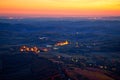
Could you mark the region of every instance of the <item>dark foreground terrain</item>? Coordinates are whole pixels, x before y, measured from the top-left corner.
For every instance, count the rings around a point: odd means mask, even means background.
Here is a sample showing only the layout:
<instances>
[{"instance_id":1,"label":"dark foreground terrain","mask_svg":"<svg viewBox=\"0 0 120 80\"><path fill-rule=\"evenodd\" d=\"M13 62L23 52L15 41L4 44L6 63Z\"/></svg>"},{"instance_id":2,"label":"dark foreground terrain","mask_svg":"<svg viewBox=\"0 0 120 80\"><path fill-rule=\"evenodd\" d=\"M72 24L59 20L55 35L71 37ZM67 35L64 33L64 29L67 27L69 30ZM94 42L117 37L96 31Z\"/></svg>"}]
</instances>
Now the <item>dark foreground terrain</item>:
<instances>
[{"instance_id":1,"label":"dark foreground terrain","mask_svg":"<svg viewBox=\"0 0 120 80\"><path fill-rule=\"evenodd\" d=\"M39 57L38 56L31 53L27 54L29 53L25 54L21 54L9 55L2 55L1 58L2 56L1 60L3 64L2 65L2 69L0 75L1 80L48 80L52 78L52 76L57 75L58 73L57 65L55 65L55 64L51 62L46 59ZM58 76L59 78L61 77L59 76Z\"/></svg>"}]
</instances>

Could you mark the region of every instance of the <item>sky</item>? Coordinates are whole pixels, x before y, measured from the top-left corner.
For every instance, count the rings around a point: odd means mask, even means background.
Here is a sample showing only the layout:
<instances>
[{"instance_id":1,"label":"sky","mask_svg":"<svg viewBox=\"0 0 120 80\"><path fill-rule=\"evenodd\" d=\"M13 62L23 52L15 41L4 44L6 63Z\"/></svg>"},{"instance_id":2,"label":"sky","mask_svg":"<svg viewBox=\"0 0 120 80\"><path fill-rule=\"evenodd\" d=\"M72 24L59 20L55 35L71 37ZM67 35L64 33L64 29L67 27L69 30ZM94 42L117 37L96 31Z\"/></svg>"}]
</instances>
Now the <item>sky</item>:
<instances>
[{"instance_id":1,"label":"sky","mask_svg":"<svg viewBox=\"0 0 120 80\"><path fill-rule=\"evenodd\" d=\"M40 16L49 16L47 17L56 16L64 17L79 16L120 16L120 0L0 0L0 15L3 16L37 16L35 17Z\"/></svg>"}]
</instances>

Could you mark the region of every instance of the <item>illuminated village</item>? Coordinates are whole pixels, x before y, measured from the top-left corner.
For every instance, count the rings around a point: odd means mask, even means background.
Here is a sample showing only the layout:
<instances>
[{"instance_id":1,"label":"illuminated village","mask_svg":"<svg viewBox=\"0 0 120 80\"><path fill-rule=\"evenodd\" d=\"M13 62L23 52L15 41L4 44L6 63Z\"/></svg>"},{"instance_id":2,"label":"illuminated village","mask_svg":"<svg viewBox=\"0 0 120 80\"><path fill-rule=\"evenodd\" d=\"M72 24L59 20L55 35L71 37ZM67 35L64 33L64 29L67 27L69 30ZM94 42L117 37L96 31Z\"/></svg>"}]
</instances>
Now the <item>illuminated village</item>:
<instances>
[{"instance_id":1,"label":"illuminated village","mask_svg":"<svg viewBox=\"0 0 120 80\"><path fill-rule=\"evenodd\" d=\"M34 47L30 47L23 45L25 46L21 46L20 48L20 52L33 52L37 54L41 52L48 52L50 50L47 48L39 48L35 46ZM67 40L65 41L58 42L54 45L57 46L64 46L69 44L69 42Z\"/></svg>"},{"instance_id":2,"label":"illuminated village","mask_svg":"<svg viewBox=\"0 0 120 80\"><path fill-rule=\"evenodd\" d=\"M56 43L55 46L64 46L69 44L69 43L66 39L66 41Z\"/></svg>"},{"instance_id":3,"label":"illuminated village","mask_svg":"<svg viewBox=\"0 0 120 80\"><path fill-rule=\"evenodd\" d=\"M46 48L39 48L35 46L36 47L32 47L22 46L20 49L21 52L33 52L37 54L41 52L42 51L43 52L47 52L49 50Z\"/></svg>"}]
</instances>

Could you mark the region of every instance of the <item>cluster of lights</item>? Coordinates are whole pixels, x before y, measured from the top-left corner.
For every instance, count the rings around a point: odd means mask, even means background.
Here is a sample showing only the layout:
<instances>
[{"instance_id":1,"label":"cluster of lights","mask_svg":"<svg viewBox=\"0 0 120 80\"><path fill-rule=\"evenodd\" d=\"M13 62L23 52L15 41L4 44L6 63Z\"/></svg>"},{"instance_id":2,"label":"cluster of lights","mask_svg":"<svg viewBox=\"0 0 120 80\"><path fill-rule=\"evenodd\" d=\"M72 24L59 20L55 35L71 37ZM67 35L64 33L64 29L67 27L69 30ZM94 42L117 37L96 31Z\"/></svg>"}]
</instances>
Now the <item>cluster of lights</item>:
<instances>
[{"instance_id":1,"label":"cluster of lights","mask_svg":"<svg viewBox=\"0 0 120 80\"><path fill-rule=\"evenodd\" d=\"M43 48L39 49L39 48L35 46L33 47L24 46L20 47L20 52L32 52L36 53L43 52L47 52L49 50L47 48ZM70 44L69 43L67 40L65 41L56 43L55 46L62 46Z\"/></svg>"},{"instance_id":2,"label":"cluster of lights","mask_svg":"<svg viewBox=\"0 0 120 80\"><path fill-rule=\"evenodd\" d=\"M26 46L22 46L20 49L21 52L32 52L39 53L41 51L35 46L36 47L31 47L31 48Z\"/></svg>"},{"instance_id":3,"label":"cluster of lights","mask_svg":"<svg viewBox=\"0 0 120 80\"><path fill-rule=\"evenodd\" d=\"M67 40L65 41L56 43L55 46L62 46L70 44L69 43Z\"/></svg>"}]
</instances>

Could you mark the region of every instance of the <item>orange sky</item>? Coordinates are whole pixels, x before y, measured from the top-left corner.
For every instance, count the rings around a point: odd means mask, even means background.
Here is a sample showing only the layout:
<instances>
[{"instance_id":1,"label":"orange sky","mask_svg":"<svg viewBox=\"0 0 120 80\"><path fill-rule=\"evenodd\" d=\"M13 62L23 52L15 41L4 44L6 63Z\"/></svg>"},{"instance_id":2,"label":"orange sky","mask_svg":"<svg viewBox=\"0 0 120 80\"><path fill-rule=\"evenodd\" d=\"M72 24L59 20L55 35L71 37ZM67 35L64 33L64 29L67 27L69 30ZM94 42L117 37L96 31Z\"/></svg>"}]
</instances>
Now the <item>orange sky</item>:
<instances>
[{"instance_id":1,"label":"orange sky","mask_svg":"<svg viewBox=\"0 0 120 80\"><path fill-rule=\"evenodd\" d=\"M62 17L71 16L120 16L120 0L0 0L0 15L15 16L64 16Z\"/></svg>"}]
</instances>

